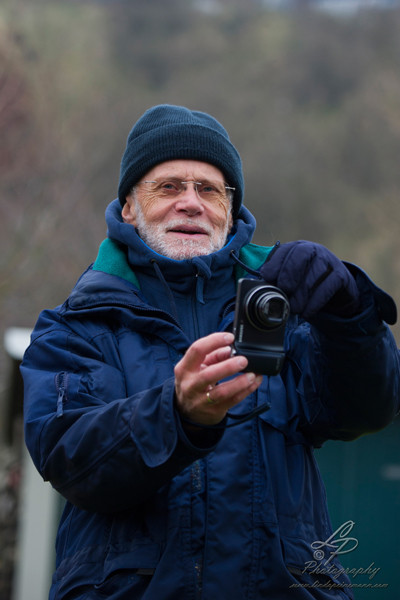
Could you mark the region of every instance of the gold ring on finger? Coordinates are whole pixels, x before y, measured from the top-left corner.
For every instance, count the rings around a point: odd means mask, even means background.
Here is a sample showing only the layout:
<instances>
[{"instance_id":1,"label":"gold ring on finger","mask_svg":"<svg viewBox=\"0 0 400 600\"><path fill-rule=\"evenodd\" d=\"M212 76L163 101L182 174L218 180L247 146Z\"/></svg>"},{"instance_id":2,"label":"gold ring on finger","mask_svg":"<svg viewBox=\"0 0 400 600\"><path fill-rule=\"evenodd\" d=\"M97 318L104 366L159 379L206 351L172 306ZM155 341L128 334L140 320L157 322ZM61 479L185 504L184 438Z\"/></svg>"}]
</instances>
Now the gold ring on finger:
<instances>
[{"instance_id":1,"label":"gold ring on finger","mask_svg":"<svg viewBox=\"0 0 400 600\"><path fill-rule=\"evenodd\" d=\"M207 403L210 404L215 404L216 402L215 400L211 398L209 390L206 394L207 399Z\"/></svg>"}]
</instances>

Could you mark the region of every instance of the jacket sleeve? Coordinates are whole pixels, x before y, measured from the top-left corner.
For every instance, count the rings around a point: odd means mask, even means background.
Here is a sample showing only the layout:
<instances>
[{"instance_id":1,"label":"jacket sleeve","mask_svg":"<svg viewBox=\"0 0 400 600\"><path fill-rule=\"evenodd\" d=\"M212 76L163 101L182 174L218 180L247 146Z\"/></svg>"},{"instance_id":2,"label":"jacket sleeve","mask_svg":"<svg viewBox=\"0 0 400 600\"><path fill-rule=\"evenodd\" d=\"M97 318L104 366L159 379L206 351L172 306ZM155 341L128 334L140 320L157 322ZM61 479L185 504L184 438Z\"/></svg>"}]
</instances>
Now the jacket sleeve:
<instances>
[{"instance_id":1,"label":"jacket sleeve","mask_svg":"<svg viewBox=\"0 0 400 600\"><path fill-rule=\"evenodd\" d=\"M28 449L40 474L69 501L83 509L101 512L111 512L125 510L147 499L186 467L212 450L222 435L222 431L206 431L201 439L198 434L194 442L186 434L174 406L174 381L171 376L162 384L125 398L124 374L116 366L105 362L98 345L83 338L63 323L53 311L45 311L40 318L21 366L24 383L24 406L25 438Z\"/></svg>"},{"instance_id":2,"label":"jacket sleeve","mask_svg":"<svg viewBox=\"0 0 400 600\"><path fill-rule=\"evenodd\" d=\"M396 321L396 308L392 299L375 285L362 270L349 264L361 293L362 303L362 312L352 318L340 318L322 312L303 328L303 336L308 338L305 346L301 344L291 350L293 360L299 365L302 372L299 390L303 400L304 411L303 432L318 446L328 439L352 440L364 434L378 431L393 421L400 408L399 384L400 380L400 368L399 353L393 336L385 320L392 324Z\"/></svg>"}]
</instances>

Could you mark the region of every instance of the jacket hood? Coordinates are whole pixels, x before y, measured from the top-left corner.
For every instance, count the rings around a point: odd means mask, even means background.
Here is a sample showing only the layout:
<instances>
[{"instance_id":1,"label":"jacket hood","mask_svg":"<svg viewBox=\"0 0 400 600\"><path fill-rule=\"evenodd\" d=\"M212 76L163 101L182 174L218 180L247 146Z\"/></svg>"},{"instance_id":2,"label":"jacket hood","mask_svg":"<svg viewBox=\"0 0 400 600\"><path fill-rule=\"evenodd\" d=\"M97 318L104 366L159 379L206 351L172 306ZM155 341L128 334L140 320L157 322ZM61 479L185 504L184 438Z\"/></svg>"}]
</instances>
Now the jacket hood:
<instances>
[{"instance_id":1,"label":"jacket hood","mask_svg":"<svg viewBox=\"0 0 400 600\"><path fill-rule=\"evenodd\" d=\"M218 286L208 286L210 280L222 282L220 278L224 280L232 277L232 272L236 264L235 259L231 257L232 252L238 255L242 247L250 243L255 228L256 222L253 216L245 207L241 208L240 215L235 222L232 232L223 248L213 253L182 260L175 260L162 255L152 249L142 240L133 226L123 222L119 200L114 200L106 209L106 220L108 227L108 238L125 248L127 259L130 267L137 276L140 283L144 285L147 276L154 277L155 268L162 272L162 277L167 281L170 288L179 293L187 293L193 284L194 276L197 282L199 296L201 300L205 288L208 294L218 294Z\"/></svg>"},{"instance_id":2,"label":"jacket hood","mask_svg":"<svg viewBox=\"0 0 400 600\"><path fill-rule=\"evenodd\" d=\"M164 281L164 290L168 295L170 290L183 296L195 288L197 300L202 303L219 297L223 287L229 283L231 295L235 293L235 281L246 274L248 270L258 269L263 263L271 248L259 246L250 242L255 228L256 222L252 214L242 206L231 235L222 249L214 253L185 260L175 260L159 254L144 243L132 225L123 222L119 200L115 199L106 209L107 237L100 246L98 255L94 263L82 276L75 287L68 301L68 306L76 310L96 305L119 302L126 304L146 305L146 300L156 300L149 296L152 290L151 279L157 278ZM132 292L137 292L135 301ZM242 262L243 267L238 264L238 260Z\"/></svg>"}]
</instances>

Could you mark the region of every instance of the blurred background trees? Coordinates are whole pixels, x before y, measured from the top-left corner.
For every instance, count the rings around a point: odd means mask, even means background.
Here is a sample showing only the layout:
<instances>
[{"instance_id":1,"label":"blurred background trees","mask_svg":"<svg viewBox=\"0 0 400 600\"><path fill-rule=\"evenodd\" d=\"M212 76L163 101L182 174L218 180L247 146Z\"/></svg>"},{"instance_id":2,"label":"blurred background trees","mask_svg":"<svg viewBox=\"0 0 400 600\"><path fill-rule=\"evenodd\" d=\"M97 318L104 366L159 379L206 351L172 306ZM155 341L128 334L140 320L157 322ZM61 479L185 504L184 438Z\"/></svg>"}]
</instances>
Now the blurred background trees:
<instances>
[{"instance_id":1,"label":"blurred background trees","mask_svg":"<svg viewBox=\"0 0 400 600\"><path fill-rule=\"evenodd\" d=\"M350 17L334 16L298 2L292 10L273 12L257 1L122 0L118 1L4 0L0 12L0 263L1 267L0 298L2 332L9 325L32 326L41 308L61 303L84 268L94 259L99 242L105 237L104 209L117 193L119 164L129 129L147 107L164 102L180 104L209 112L222 121L242 155L246 180L246 204L257 216L258 226L255 242L271 244L277 239L310 238L326 244L341 257L358 263L399 300L400 208L397 201L400 179L400 68L399 10L358 11Z\"/></svg>"},{"instance_id":2,"label":"blurred background trees","mask_svg":"<svg viewBox=\"0 0 400 600\"><path fill-rule=\"evenodd\" d=\"M40 309L62 303L83 270L95 259L99 242L106 236L104 210L117 193L119 165L129 130L146 108L159 103L175 103L211 113L224 124L243 158L246 185L246 203L258 220L255 242L267 244L294 239L312 239L330 247L340 257L357 263L400 302L400 76L400 5L393 0L390 10L384 0L373 9L334 14L318 10L318 0L256 0L1 0L0 21L0 336L8 326L33 327ZM9 600L15 531L15 455L11 456L9 467L0 468L0 528L3 536L0 557L0 600ZM7 392L6 358L0 349L0 405Z\"/></svg>"}]
</instances>

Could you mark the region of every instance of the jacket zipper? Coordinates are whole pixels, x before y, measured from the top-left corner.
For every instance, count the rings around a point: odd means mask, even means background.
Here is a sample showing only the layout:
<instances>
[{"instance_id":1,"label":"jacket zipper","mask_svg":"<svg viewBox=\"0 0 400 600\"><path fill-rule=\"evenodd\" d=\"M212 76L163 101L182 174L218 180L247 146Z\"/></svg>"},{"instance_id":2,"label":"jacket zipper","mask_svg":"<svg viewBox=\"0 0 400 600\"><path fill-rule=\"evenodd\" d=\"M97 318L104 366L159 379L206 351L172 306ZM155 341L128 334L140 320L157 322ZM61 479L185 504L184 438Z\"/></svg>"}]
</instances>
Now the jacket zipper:
<instances>
[{"instance_id":1,"label":"jacket zipper","mask_svg":"<svg viewBox=\"0 0 400 600\"><path fill-rule=\"evenodd\" d=\"M66 372L61 372L56 375L56 387L58 391L57 406L56 417L61 418L64 413L64 402L66 398L67 384L67 380L68 376Z\"/></svg>"},{"instance_id":2,"label":"jacket zipper","mask_svg":"<svg viewBox=\"0 0 400 600\"><path fill-rule=\"evenodd\" d=\"M197 339L200 337L199 324L197 310L197 303L195 295L195 290L191 297L191 303L192 315L194 328L194 332L195 338L193 339ZM198 276L198 274L196 274L196 279Z\"/></svg>"}]
</instances>

